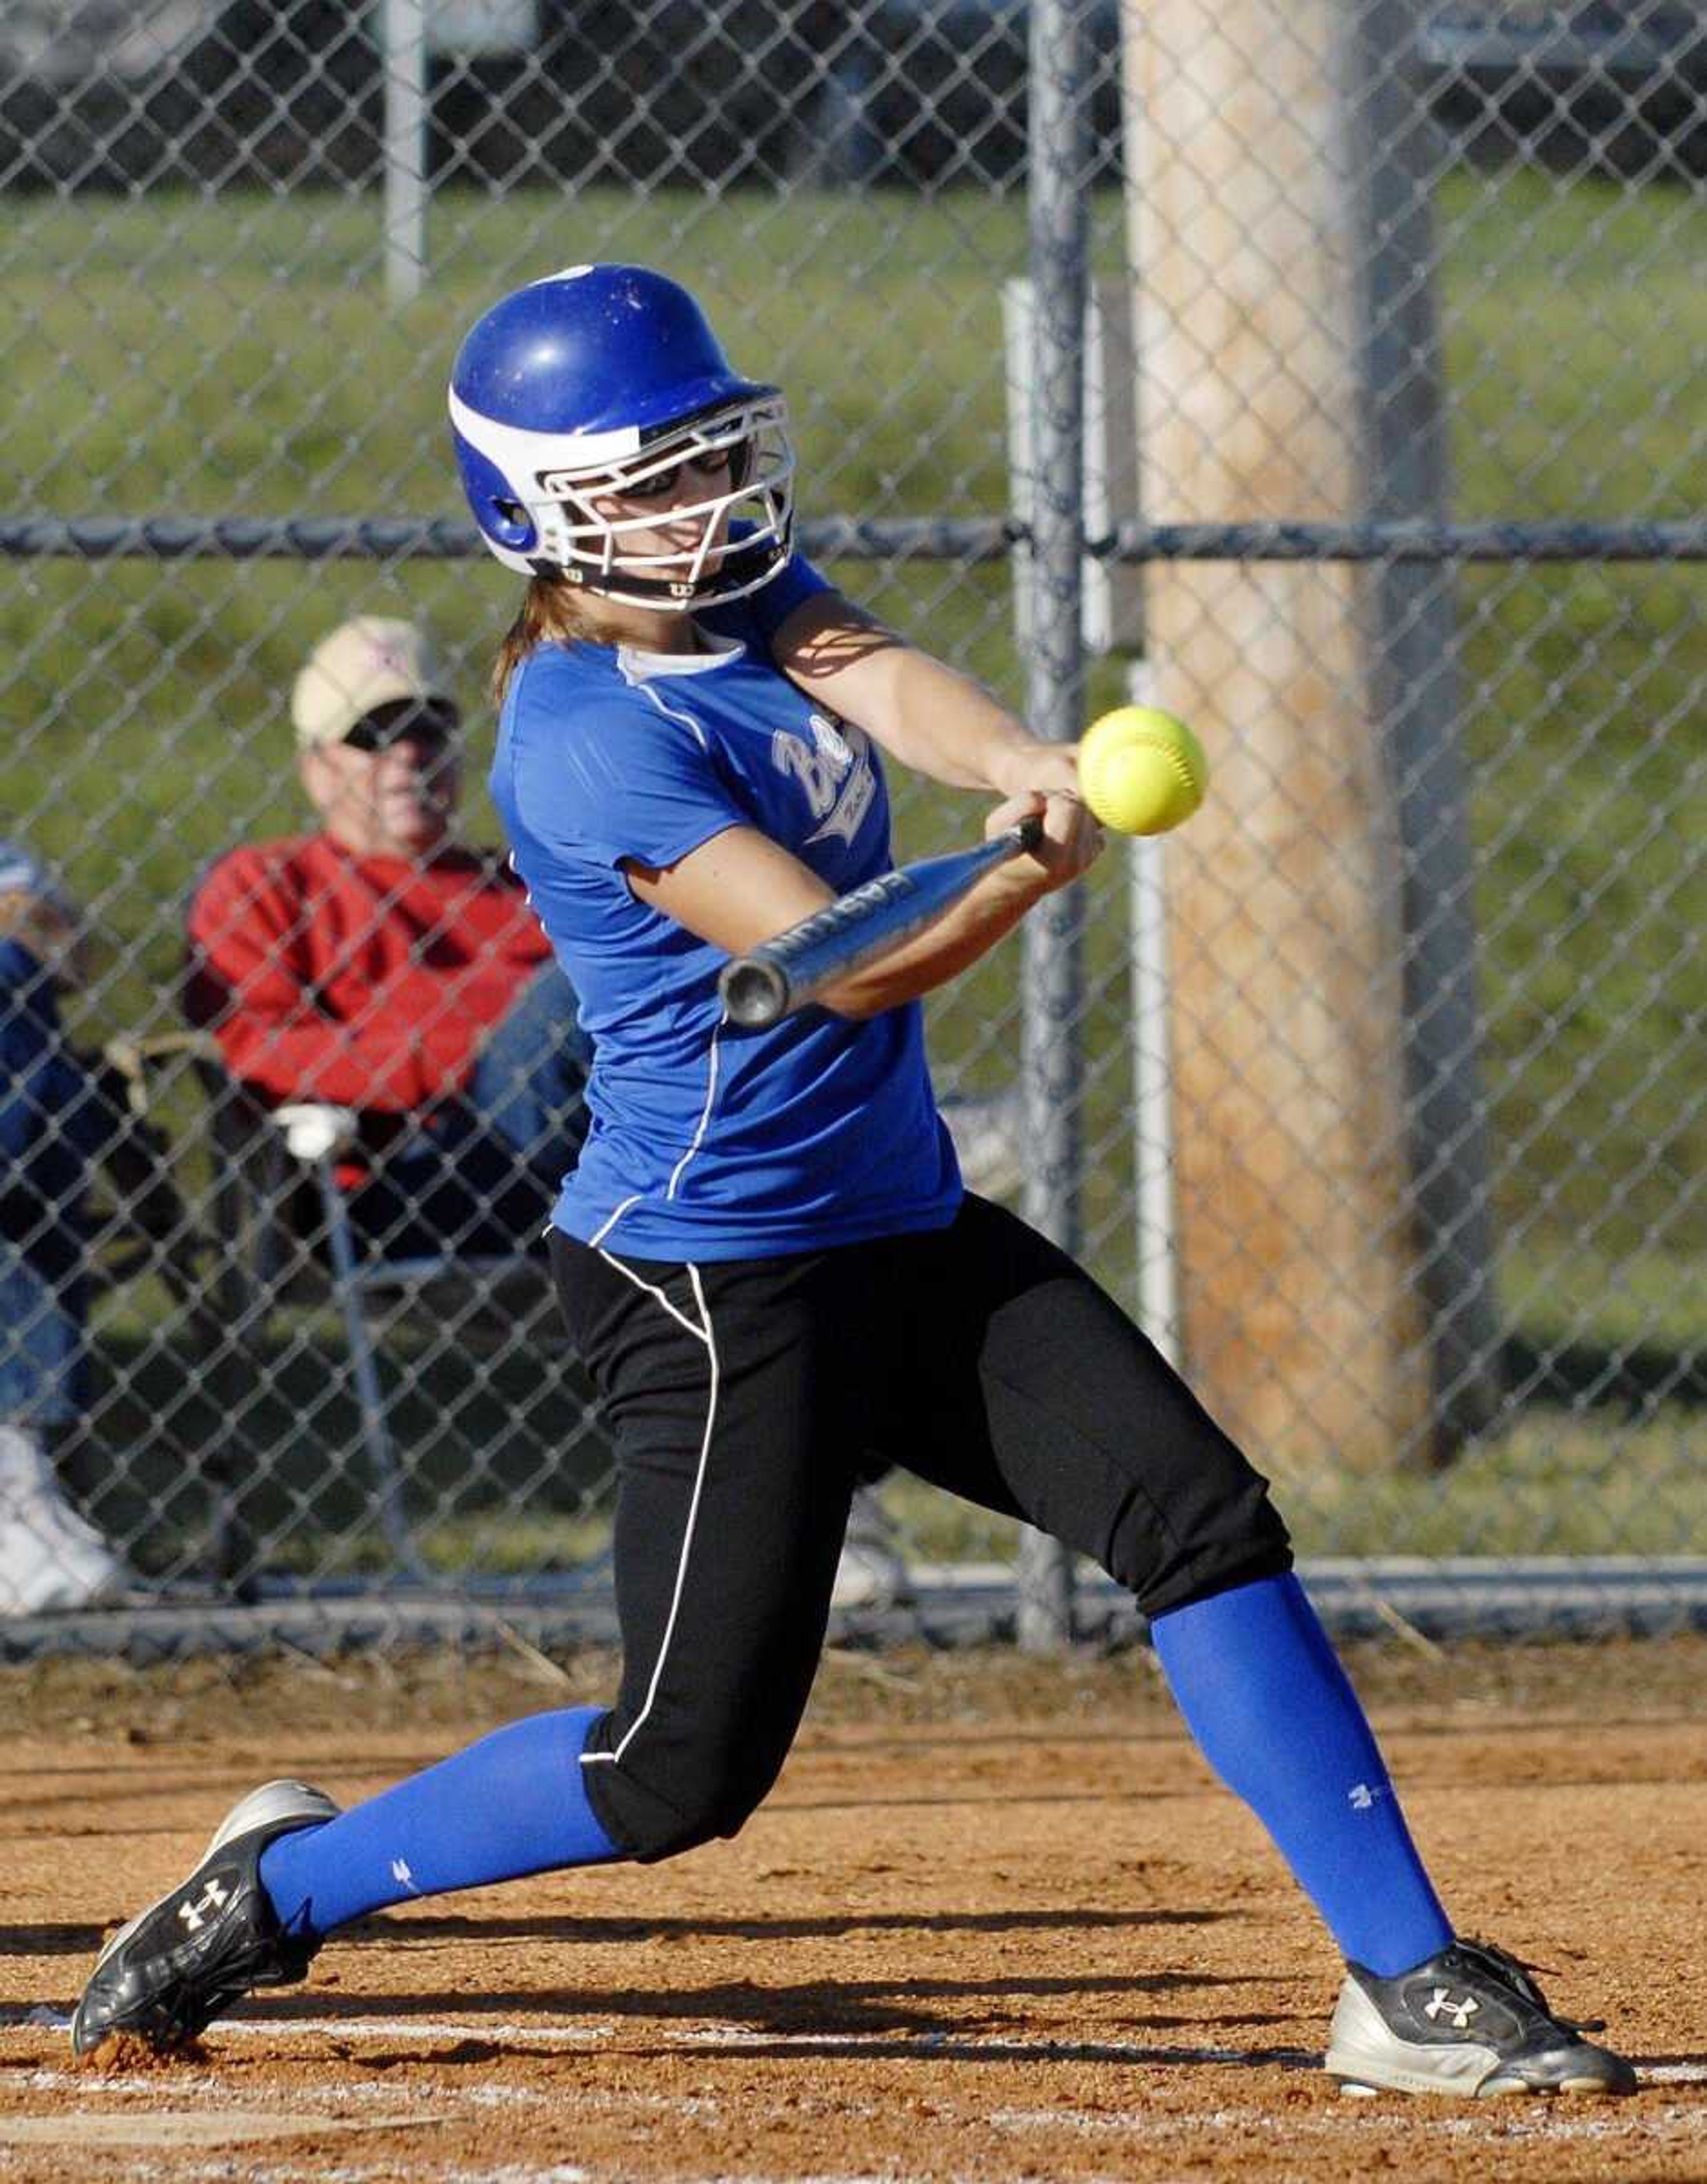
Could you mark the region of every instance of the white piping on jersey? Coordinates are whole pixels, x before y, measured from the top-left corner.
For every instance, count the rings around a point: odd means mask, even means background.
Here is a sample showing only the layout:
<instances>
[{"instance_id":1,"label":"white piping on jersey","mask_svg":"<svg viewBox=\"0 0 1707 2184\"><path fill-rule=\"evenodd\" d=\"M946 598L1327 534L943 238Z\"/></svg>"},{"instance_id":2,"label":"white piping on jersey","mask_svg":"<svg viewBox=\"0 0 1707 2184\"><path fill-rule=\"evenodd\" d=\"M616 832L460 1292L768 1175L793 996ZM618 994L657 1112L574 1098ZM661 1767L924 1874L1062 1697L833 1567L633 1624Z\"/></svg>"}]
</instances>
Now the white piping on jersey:
<instances>
[{"instance_id":1,"label":"white piping on jersey","mask_svg":"<svg viewBox=\"0 0 1707 2184\"><path fill-rule=\"evenodd\" d=\"M714 1030L707 1055L707 1088L702 1109L689 1144L673 1168L663 1195L666 1203L674 1199L684 1173L703 1142L714 1110L720 1073L720 1050L722 1022ZM645 1197L645 1192L635 1192L619 1203L589 1240L589 1248L599 1249L626 1213Z\"/></svg>"},{"instance_id":2,"label":"white piping on jersey","mask_svg":"<svg viewBox=\"0 0 1707 2184\"><path fill-rule=\"evenodd\" d=\"M699 655L654 654L625 645L617 648L617 665L624 680L646 697L663 716L688 728L702 748L710 750L705 729L691 713L670 705L655 688L655 677L701 672L722 667L746 650L739 640L724 639L701 631L700 638L710 649ZM708 1079L705 1101L691 1142L673 1169L664 1195L667 1202L674 1199L683 1174L704 1140L714 1106L719 1074L720 1023L714 1031L708 1055ZM634 1193L619 1204L589 1240L589 1248L598 1249L628 1210L642 1200L645 1193Z\"/></svg>"},{"instance_id":3,"label":"white piping on jersey","mask_svg":"<svg viewBox=\"0 0 1707 2184\"><path fill-rule=\"evenodd\" d=\"M619 1203L605 1222L589 1240L589 1248L598 1249L602 1244L603 1240L627 1212L644 1197L644 1193L636 1192Z\"/></svg>"},{"instance_id":4,"label":"white piping on jersey","mask_svg":"<svg viewBox=\"0 0 1707 2184\"><path fill-rule=\"evenodd\" d=\"M673 1199L683 1175L703 1141L715 1103L719 1078L719 1059L722 1023L714 1028L707 1056L707 1090L701 1112L693 1139L672 1172L665 1195L667 1201Z\"/></svg>"},{"instance_id":5,"label":"white piping on jersey","mask_svg":"<svg viewBox=\"0 0 1707 2184\"><path fill-rule=\"evenodd\" d=\"M644 1281L609 1252L600 1252L605 1262L656 1301L667 1312L707 1349L708 1391L705 1427L683 1533L670 1607L643 1706L620 1742L613 1750L580 1754L580 1764L618 1763L647 1719L655 1703L678 1616L705 1482L718 1403L720 1373L719 1359L698 1266L689 1262L686 1267L702 1323L698 1326L672 1303L661 1289Z\"/></svg>"},{"instance_id":6,"label":"white piping on jersey","mask_svg":"<svg viewBox=\"0 0 1707 2184\"><path fill-rule=\"evenodd\" d=\"M651 655L628 647L618 648L618 665L624 677L667 717L688 728L703 749L710 749L705 730L692 714L668 705L650 678L656 674L696 672L722 666L745 649L738 641L706 638L706 642L719 649L703 655ZM703 1142L711 1119L717 1087L721 1023L714 1032L708 1056L708 1080L705 1102L691 1142L672 1173L665 1194L666 1201L673 1200L685 1170ZM591 1246L597 1249L621 1218L644 1194L635 1194L618 1206L590 1240Z\"/></svg>"}]
</instances>

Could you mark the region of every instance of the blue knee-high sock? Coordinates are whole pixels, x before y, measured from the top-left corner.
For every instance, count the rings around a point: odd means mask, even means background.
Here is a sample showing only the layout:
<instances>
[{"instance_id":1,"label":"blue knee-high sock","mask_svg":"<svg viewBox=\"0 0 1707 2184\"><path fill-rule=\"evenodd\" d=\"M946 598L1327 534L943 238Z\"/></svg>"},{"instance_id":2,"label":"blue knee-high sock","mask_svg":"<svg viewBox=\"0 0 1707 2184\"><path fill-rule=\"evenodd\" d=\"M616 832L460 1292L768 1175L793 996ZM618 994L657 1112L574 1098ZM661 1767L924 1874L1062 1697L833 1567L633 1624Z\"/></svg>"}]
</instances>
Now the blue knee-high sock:
<instances>
[{"instance_id":1,"label":"blue knee-high sock","mask_svg":"<svg viewBox=\"0 0 1707 2184\"><path fill-rule=\"evenodd\" d=\"M1185 1719L1212 1768L1260 1819L1346 1956L1384 1977L1408 1970L1447 1945L1453 1933L1422 1865L1362 1708L1300 1583L1288 1575L1257 1581L1157 1617L1151 1629L1156 1651Z\"/></svg>"},{"instance_id":2,"label":"blue knee-high sock","mask_svg":"<svg viewBox=\"0 0 1707 2184\"><path fill-rule=\"evenodd\" d=\"M581 1758L589 1730L605 1709L586 1708L544 1713L516 1722L328 1822L282 1836L263 1852L259 1867L261 1883L287 1930L320 1935L378 1908L422 1895L466 1888L564 1867L610 1860L620 1855L589 1805Z\"/></svg>"}]
</instances>

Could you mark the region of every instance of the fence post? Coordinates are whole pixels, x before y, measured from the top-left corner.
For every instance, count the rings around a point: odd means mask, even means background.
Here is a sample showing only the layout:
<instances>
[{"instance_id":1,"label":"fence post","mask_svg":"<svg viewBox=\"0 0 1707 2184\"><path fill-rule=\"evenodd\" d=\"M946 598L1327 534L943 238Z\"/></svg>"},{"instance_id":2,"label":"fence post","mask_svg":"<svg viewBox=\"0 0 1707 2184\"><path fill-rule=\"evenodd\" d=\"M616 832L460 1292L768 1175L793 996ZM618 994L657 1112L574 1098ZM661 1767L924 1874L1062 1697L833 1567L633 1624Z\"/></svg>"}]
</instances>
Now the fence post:
<instances>
[{"instance_id":1,"label":"fence post","mask_svg":"<svg viewBox=\"0 0 1707 2184\"><path fill-rule=\"evenodd\" d=\"M1026 648L1029 724L1038 736L1069 742L1079 733L1082 688L1084 340L1088 284L1088 234L1085 201L1089 140L1085 113L1085 48L1080 0L1033 0L1029 25L1028 221L1034 366L1030 375L1029 611ZM1028 1155L1024 1208L1032 1223L1070 1252L1079 1247L1081 938L1084 912L1077 887L1048 896L1024 922L1023 1077ZM1059 1651L1072 1637L1072 1557L1057 1541L1028 1530L1021 1538L1018 1574L1017 1638L1024 1651Z\"/></svg>"}]
</instances>

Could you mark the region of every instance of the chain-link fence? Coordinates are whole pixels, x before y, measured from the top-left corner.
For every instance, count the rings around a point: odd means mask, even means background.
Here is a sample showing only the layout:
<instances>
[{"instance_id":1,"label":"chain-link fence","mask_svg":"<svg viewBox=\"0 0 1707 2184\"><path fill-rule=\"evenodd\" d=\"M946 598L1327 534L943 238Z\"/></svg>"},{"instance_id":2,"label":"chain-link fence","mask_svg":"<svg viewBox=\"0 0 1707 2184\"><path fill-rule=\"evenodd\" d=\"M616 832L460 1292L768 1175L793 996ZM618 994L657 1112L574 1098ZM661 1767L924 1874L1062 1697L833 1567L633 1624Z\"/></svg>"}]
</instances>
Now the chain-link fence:
<instances>
[{"instance_id":1,"label":"chain-link fence","mask_svg":"<svg viewBox=\"0 0 1707 2184\"><path fill-rule=\"evenodd\" d=\"M1208 805L1166 844L1116 845L1072 908L933 1000L934 1051L976 1176L1071 1240L1275 1474L1322 1596L1421 1619L1484 1593L1505 1613L1684 1613L1707 1594L1707 1206L1704 1206L1704 402L1707 30L1693 6L1441 8L1402 0L1068 8L1054 0L661 0L613 15L535 0L17 4L0 25L0 261L6 280L5 838L0 900L8 980L0 1630L14 1649L51 1641L27 1613L129 1586L130 1607L53 1624L64 1635L348 1627L385 1601L460 1630L469 1600L599 1628L611 1459L527 1250L492 1256L512 1202L491 1177L428 1239L420 1181L527 957L514 931L501 997L456 899L412 928L404 1047L441 1056L377 1134L275 1111L361 1096L244 1064L245 989L198 986L188 931L231 852L313 836L325 785L294 742L289 694L312 646L353 615L399 618L435 632L468 730L460 830L488 844L486 674L513 588L475 549L444 449L442 389L460 331L508 287L579 259L651 263L695 289L738 363L787 387L801 453L806 547L850 592L1060 733L1135 693L1191 716L1216 768ZM884 1622L1012 1615L1012 1533L895 1476L848 1588ZM903 854L973 838L977 804L897 781ZM346 930L292 1006L357 1015L362 936ZM383 1219L343 1223L377 1169L397 1184Z\"/></svg>"}]
</instances>

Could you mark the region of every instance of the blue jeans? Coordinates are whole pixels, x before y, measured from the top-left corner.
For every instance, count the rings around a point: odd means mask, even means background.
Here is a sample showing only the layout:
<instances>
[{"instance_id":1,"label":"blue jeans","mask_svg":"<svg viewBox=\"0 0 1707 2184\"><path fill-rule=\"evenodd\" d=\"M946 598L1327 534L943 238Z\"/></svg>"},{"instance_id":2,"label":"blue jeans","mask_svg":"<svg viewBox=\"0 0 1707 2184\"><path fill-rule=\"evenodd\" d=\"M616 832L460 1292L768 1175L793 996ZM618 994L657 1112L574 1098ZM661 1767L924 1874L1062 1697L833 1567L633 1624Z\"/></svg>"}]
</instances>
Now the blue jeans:
<instances>
[{"instance_id":1,"label":"blue jeans","mask_svg":"<svg viewBox=\"0 0 1707 2184\"><path fill-rule=\"evenodd\" d=\"M592 1047L580 1027L577 998L565 974L555 962L542 967L484 1043L466 1100L484 1132L496 1134L518 1156L551 1178L554 1191L572 1164L587 1131L583 1090L592 1058Z\"/></svg>"},{"instance_id":2,"label":"blue jeans","mask_svg":"<svg viewBox=\"0 0 1707 2184\"><path fill-rule=\"evenodd\" d=\"M16 1244L0 1236L0 1420L39 1428L69 1422L81 1414L85 1353L86 1285L78 1279L52 1281L33 1267Z\"/></svg>"},{"instance_id":3,"label":"blue jeans","mask_svg":"<svg viewBox=\"0 0 1707 2184\"><path fill-rule=\"evenodd\" d=\"M436 1108L349 1197L349 1213L371 1247L392 1258L445 1251L500 1255L539 1244L561 1183L579 1152L587 1123L583 1093L592 1049L579 1025L577 997L561 968L550 962L538 972L485 1041L469 1084L460 1097Z\"/></svg>"}]
</instances>

